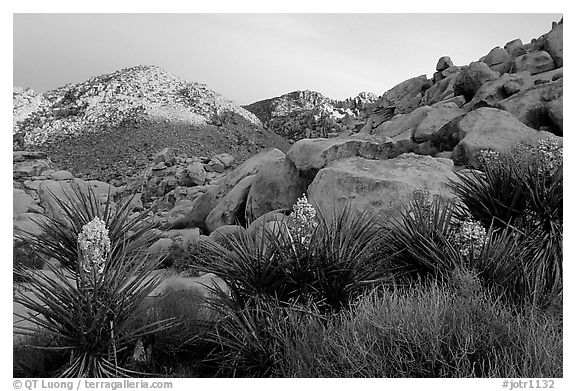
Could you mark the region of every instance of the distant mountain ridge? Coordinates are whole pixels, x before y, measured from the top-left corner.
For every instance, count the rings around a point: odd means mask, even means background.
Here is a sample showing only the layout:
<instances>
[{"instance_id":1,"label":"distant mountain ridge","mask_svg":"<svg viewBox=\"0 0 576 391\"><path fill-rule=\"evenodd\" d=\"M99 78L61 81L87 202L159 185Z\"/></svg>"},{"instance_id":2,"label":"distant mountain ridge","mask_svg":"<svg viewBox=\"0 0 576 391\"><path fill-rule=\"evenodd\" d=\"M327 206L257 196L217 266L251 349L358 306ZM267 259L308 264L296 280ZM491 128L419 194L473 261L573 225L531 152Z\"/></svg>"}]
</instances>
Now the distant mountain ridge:
<instances>
[{"instance_id":1,"label":"distant mountain ridge","mask_svg":"<svg viewBox=\"0 0 576 391\"><path fill-rule=\"evenodd\" d=\"M294 141L306 137L325 137L330 134L349 129L354 129L358 124L366 119L370 113L371 108L378 98L376 94L362 91L358 96L341 101L329 98L316 91L305 90L303 91L295 91L276 97L252 103L243 107L253 113L271 130Z\"/></svg>"}]
</instances>

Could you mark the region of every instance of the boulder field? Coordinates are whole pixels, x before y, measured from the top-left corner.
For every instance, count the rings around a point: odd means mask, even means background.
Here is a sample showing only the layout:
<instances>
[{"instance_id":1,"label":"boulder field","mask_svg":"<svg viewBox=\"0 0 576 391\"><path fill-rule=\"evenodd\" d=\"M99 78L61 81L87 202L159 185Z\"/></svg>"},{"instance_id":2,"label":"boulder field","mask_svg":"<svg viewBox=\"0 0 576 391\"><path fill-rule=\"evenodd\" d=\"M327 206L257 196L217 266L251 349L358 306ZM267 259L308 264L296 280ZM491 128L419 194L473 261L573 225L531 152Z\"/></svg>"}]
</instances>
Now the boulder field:
<instances>
[{"instance_id":1,"label":"boulder field","mask_svg":"<svg viewBox=\"0 0 576 391\"><path fill-rule=\"evenodd\" d=\"M206 156L184 156L169 148L162 149L155 155L136 179L122 186L76 178L70 172L57 169L46 153L35 151L14 151L14 228L31 227L33 219L59 212L46 194L59 194L74 183L96 187L99 197L111 195L116 202L131 194L138 194L132 213L138 213L147 206L156 205L159 209L154 217L161 225L163 238L154 245L153 251L166 251L175 243L192 243L196 240L217 240L225 235L260 234L264 226L274 227L274 222L284 220L298 198L305 194L319 208L328 210L350 204L355 210L372 212L383 222L396 218L414 191L424 191L432 197L453 198L448 183L457 179L455 172L463 168L479 169L478 153L483 150L505 152L508 147L520 143L532 145L545 138L563 140L563 22L553 24L551 31L525 44L519 39L512 40L467 65L457 67L448 56L440 56L430 80L424 75L411 78L396 85L378 98L366 94L339 104L311 91L294 93L246 106L247 111L234 105L235 114L255 124L259 121L283 132L294 130L298 135L286 153L277 148L267 148L239 163L232 154L222 153ZM48 104L31 91L20 91L15 114L19 118L32 118L24 103L40 106ZM322 128L329 117L339 119L331 137L301 137L306 126ZM19 123L20 128L33 125L30 119ZM346 109L353 114L345 121Z\"/></svg>"}]
</instances>

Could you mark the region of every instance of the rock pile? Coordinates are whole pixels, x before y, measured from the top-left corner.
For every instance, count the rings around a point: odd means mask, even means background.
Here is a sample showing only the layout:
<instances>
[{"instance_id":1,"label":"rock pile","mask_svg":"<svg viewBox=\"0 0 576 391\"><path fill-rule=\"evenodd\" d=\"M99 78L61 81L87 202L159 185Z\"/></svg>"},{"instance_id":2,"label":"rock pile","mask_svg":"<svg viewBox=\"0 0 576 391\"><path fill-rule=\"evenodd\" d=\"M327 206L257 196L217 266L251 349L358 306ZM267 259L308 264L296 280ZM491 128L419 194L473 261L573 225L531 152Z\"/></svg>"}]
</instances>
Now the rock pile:
<instances>
[{"instance_id":1,"label":"rock pile","mask_svg":"<svg viewBox=\"0 0 576 391\"><path fill-rule=\"evenodd\" d=\"M510 146L519 143L535 145L541 140L551 138L562 143L562 103L563 89L562 56L562 22L553 25L552 31L526 45L517 40L511 41L502 49L497 47L478 61L466 66L455 66L447 55L439 59L432 79L420 76L404 81L385 93L369 109L370 116L361 130L355 134L343 133L333 138L306 138L295 142L286 154L272 149L254 156L222 179L180 222L201 228L212 235L236 234L245 228L249 232L255 232L252 221L263 219L280 220L304 191L317 206L328 209L348 203L360 210L369 210L383 220L395 219L414 191L420 191L432 197L453 198L448 182L456 180L454 172L464 168L479 168L478 153L485 149L503 152ZM318 93L296 92L282 97L260 102L248 107L270 126L278 118L284 133L291 123L287 119L322 109L330 103Z\"/></svg>"},{"instance_id":2,"label":"rock pile","mask_svg":"<svg viewBox=\"0 0 576 391\"><path fill-rule=\"evenodd\" d=\"M476 166L477 162L472 153L478 149L469 145L472 135L466 130L473 117L477 123L473 132L481 132L482 146L488 149L501 150L512 142L534 143L538 139L563 135L562 113L563 97L562 39L563 21L553 24L551 31L527 44L518 39L510 41L503 48L496 47L478 61L465 66L455 66L447 55L439 58L432 80L423 75L404 81L385 93L376 103L373 113L359 133L383 138L393 143L395 150L435 156L439 152L448 157L454 148L455 154L454 159L457 164Z\"/></svg>"},{"instance_id":3,"label":"rock pile","mask_svg":"<svg viewBox=\"0 0 576 391\"><path fill-rule=\"evenodd\" d=\"M265 125L269 129L282 136L294 141L304 138L332 137L343 131L354 130L364 122L367 117L372 104L377 98L375 94L362 91L358 96L341 101L334 100L326 97L318 92L306 90L304 91L296 91L277 97L253 103L244 107L256 115Z\"/></svg>"}]
</instances>

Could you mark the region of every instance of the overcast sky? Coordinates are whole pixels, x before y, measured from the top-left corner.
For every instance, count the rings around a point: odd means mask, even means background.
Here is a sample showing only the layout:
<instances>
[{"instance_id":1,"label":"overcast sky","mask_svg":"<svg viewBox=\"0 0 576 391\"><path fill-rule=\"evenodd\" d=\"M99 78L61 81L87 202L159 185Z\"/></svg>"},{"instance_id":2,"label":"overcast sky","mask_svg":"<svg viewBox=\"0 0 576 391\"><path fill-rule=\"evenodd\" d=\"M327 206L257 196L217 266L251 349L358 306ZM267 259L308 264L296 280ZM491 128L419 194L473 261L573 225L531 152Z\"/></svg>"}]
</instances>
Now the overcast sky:
<instances>
[{"instance_id":1,"label":"overcast sky","mask_svg":"<svg viewBox=\"0 0 576 391\"><path fill-rule=\"evenodd\" d=\"M364 90L381 94L401 81L423 74L432 77L438 57L446 55L451 57L455 65L465 65L488 53L492 49L518 37L526 43L550 30L552 22L560 20L561 14L15 14L13 31L14 57L14 86L30 87L40 92L134 65L157 65L186 80L200 82L240 104L246 104L297 90L316 90L331 98L344 99Z\"/></svg>"}]
</instances>

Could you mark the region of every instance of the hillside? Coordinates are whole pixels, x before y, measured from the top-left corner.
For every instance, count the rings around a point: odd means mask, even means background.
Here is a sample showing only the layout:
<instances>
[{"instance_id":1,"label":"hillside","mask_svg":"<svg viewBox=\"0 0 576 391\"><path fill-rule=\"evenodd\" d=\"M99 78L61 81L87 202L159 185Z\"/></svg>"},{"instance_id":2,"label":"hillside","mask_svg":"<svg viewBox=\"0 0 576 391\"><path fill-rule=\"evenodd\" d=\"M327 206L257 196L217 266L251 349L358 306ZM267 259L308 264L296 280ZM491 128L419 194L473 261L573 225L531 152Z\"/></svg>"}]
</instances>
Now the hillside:
<instances>
[{"instance_id":1,"label":"hillside","mask_svg":"<svg viewBox=\"0 0 576 391\"><path fill-rule=\"evenodd\" d=\"M66 85L40 95L28 89L14 88L14 145L16 149L39 149L45 151L55 163L75 173L103 180L120 179L135 173L146 165L150 157L161 148L174 147L184 154L203 156L223 152L233 153L240 161L266 147L288 148L288 143L277 135L262 129L260 120L251 113L202 84L185 81L155 66L136 66L92 78L80 83Z\"/></svg>"}]
</instances>

